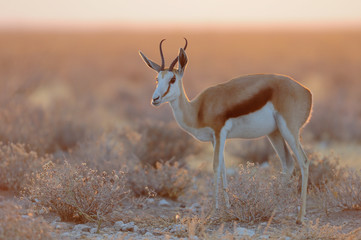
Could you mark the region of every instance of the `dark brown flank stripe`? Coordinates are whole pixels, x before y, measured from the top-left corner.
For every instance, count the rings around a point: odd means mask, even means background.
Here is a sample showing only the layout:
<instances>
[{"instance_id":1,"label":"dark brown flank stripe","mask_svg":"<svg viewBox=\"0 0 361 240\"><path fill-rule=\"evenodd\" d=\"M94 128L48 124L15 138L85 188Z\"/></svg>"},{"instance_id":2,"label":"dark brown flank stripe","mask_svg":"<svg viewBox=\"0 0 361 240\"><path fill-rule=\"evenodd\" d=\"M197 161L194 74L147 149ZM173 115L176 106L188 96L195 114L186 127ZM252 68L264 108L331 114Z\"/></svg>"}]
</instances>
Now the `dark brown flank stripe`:
<instances>
[{"instance_id":1,"label":"dark brown flank stripe","mask_svg":"<svg viewBox=\"0 0 361 240\"><path fill-rule=\"evenodd\" d=\"M251 98L247 100L236 105L230 109L227 109L221 116L224 120L225 121L231 118L234 118L254 112L260 109L270 100L271 100L273 92L271 88L267 88L263 90L262 90Z\"/></svg>"},{"instance_id":2,"label":"dark brown flank stripe","mask_svg":"<svg viewBox=\"0 0 361 240\"><path fill-rule=\"evenodd\" d=\"M270 88L265 88L247 100L233 106L233 107L226 110L222 113L216 117L216 118L221 120L222 124L218 126L213 126L219 128L217 127L222 127L227 120L231 118L235 118L252 113L262 108L267 102L271 100L273 94L273 90ZM204 124L204 112L203 107L204 103L202 102L200 105L198 115L198 119L199 123ZM216 131L221 129L215 129ZM212 125L208 127L213 127Z\"/></svg>"}]
</instances>

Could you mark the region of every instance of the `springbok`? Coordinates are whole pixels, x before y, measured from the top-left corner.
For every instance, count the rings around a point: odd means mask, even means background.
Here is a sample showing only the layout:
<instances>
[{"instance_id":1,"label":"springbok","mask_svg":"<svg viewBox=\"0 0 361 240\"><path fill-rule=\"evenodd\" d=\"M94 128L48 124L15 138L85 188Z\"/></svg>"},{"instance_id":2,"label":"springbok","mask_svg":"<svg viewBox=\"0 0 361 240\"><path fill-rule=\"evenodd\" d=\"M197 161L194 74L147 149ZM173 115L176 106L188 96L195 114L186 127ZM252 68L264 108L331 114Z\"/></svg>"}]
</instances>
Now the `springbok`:
<instances>
[{"instance_id":1,"label":"springbok","mask_svg":"<svg viewBox=\"0 0 361 240\"><path fill-rule=\"evenodd\" d=\"M297 220L298 224L303 221L306 211L306 201L309 166L309 161L300 143L300 129L310 120L312 105L312 96L310 91L299 83L287 76L275 74L257 74L242 76L206 89L190 102L184 90L182 79L188 60L185 51L188 43L186 38L185 48L180 48L178 55L171 64L169 68L165 68L164 58L162 48L163 39L160 43L161 66L148 58L140 51L140 55L148 66L157 72L157 86L152 98L152 104L157 107L162 103L169 102L176 120L180 127L200 141L212 142L214 149L213 167L214 173L214 192L213 197L216 210L219 206L218 197L220 180L222 182L224 199L227 207L230 207L229 198L227 192L227 185L226 172L223 152L227 138L242 138L249 139L267 136L280 159L283 172L289 175L293 172L294 164L292 156L286 144L287 143L296 157L301 169L302 179L301 205ZM178 61L178 69L174 68Z\"/></svg>"}]
</instances>

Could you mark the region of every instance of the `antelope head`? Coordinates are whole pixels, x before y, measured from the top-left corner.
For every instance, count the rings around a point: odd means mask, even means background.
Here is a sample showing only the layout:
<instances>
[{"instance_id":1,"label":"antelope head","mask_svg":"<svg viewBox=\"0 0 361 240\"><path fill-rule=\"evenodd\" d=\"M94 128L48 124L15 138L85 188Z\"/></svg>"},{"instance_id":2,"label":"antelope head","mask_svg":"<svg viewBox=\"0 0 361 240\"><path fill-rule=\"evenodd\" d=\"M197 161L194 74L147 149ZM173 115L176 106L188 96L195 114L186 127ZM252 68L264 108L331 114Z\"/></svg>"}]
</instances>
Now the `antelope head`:
<instances>
[{"instance_id":1,"label":"antelope head","mask_svg":"<svg viewBox=\"0 0 361 240\"><path fill-rule=\"evenodd\" d=\"M154 106L158 106L162 103L169 102L174 100L181 94L182 86L181 80L183 76L186 65L188 60L185 51L187 47L187 40L188 39L184 38L186 42L184 48L180 48L178 56L175 58L168 68L165 69L165 64L164 57L162 49L162 45L165 39L161 41L159 46L160 50L161 60L162 61L161 66L145 56L141 51L139 52L144 61L149 67L157 72L156 82L157 84L156 88L152 97L152 103ZM178 61L178 69L174 69L174 68Z\"/></svg>"}]
</instances>

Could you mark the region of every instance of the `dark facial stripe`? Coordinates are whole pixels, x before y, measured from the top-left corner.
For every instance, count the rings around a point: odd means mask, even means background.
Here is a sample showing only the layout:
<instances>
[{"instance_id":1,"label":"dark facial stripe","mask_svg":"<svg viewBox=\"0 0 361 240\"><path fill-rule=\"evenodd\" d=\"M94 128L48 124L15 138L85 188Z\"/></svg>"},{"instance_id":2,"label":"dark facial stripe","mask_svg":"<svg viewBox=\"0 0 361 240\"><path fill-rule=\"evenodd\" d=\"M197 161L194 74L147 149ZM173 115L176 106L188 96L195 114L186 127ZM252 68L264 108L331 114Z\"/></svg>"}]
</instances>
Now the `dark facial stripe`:
<instances>
[{"instance_id":1,"label":"dark facial stripe","mask_svg":"<svg viewBox=\"0 0 361 240\"><path fill-rule=\"evenodd\" d=\"M260 109L270 100L271 100L273 92L271 88L267 88L262 90L249 99L235 105L231 108L227 109L222 115L221 117L226 121L231 118L234 118L249 114L256 111Z\"/></svg>"},{"instance_id":2,"label":"dark facial stripe","mask_svg":"<svg viewBox=\"0 0 361 240\"><path fill-rule=\"evenodd\" d=\"M162 96L163 97L167 95L170 89L171 85L169 82L167 90Z\"/></svg>"}]
</instances>

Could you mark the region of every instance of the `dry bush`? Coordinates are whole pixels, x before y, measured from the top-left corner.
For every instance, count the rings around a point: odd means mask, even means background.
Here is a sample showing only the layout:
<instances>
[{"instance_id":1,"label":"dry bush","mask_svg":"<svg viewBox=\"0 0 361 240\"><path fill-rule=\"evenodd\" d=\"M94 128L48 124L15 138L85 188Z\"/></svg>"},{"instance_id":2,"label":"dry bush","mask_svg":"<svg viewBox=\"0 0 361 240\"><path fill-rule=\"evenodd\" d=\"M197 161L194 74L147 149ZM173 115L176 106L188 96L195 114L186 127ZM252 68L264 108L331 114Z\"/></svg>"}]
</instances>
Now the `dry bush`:
<instances>
[{"instance_id":1,"label":"dry bush","mask_svg":"<svg viewBox=\"0 0 361 240\"><path fill-rule=\"evenodd\" d=\"M280 173L274 173L266 172L258 167L248 162L246 167L241 166L239 173L236 177L231 180L229 187L229 193L231 206L230 215L239 221L244 222L257 222L267 220L271 217L274 211L285 213L296 207L297 200L298 198L296 182L288 179Z\"/></svg>"},{"instance_id":2,"label":"dry bush","mask_svg":"<svg viewBox=\"0 0 361 240\"><path fill-rule=\"evenodd\" d=\"M335 239L349 239L347 240L356 239L360 239L361 235L361 229L356 229L355 231L348 233L342 233L342 226L333 226L329 224L323 225L319 224L319 218L315 222L309 221L301 228L296 231L288 229L284 230L279 233L277 237L286 237L297 240L312 239L323 239L328 240Z\"/></svg>"},{"instance_id":3,"label":"dry bush","mask_svg":"<svg viewBox=\"0 0 361 240\"><path fill-rule=\"evenodd\" d=\"M77 163L81 163L85 162L90 168L95 169L102 172L103 171L111 172L113 170L118 169L124 169L126 157L124 155L124 147L120 138L116 134L112 133L104 133L100 135L94 135L78 143L77 146L71 153L68 157L72 162Z\"/></svg>"},{"instance_id":4,"label":"dry bush","mask_svg":"<svg viewBox=\"0 0 361 240\"><path fill-rule=\"evenodd\" d=\"M84 137L85 133L84 124L76 123L73 118L68 117L65 111L68 111L65 106L55 106L50 110L46 111L43 109L27 103L28 99L24 98L20 98L6 104L6 107L0 110L0 139L4 142L19 142L24 143L30 146L30 148L41 154L52 153L58 150L67 150L75 146L78 141Z\"/></svg>"},{"instance_id":5,"label":"dry bush","mask_svg":"<svg viewBox=\"0 0 361 240\"><path fill-rule=\"evenodd\" d=\"M308 158L310 162L309 171L309 181L308 183L310 187L315 187L319 188L327 182L335 180L341 177L343 173L344 169L340 167L338 158L332 155L328 156L323 156L322 158L319 154L315 153L311 153L313 154L309 154ZM299 171L297 172L300 172L298 163L297 165L296 163L296 167Z\"/></svg>"},{"instance_id":6,"label":"dry bush","mask_svg":"<svg viewBox=\"0 0 361 240\"><path fill-rule=\"evenodd\" d=\"M200 149L196 142L187 134L180 130L178 126L174 123L150 122L140 123L134 130L141 135L137 142L132 144L132 151L143 165L156 167L156 163L159 162L163 163L171 159L175 158L181 167L185 164L184 160L189 155L198 153Z\"/></svg>"},{"instance_id":7,"label":"dry bush","mask_svg":"<svg viewBox=\"0 0 361 240\"><path fill-rule=\"evenodd\" d=\"M314 193L316 201L318 202L320 207L324 210L326 214L335 209L354 210L361 210L361 170L348 169L344 171L343 176L336 176L333 180L325 182L324 185L319 188L316 188Z\"/></svg>"},{"instance_id":8,"label":"dry bush","mask_svg":"<svg viewBox=\"0 0 361 240\"><path fill-rule=\"evenodd\" d=\"M43 166L43 170L36 174L32 180L32 185L28 187L29 198L39 206L48 208L58 214L63 221L77 221L81 222L94 221L102 221L105 215L111 212L115 206L120 206L125 199L129 196L129 192L126 188L126 181L123 173L114 171L110 173L96 171L89 168L84 164L77 165L73 166L66 162L60 166L56 166L54 163L50 162Z\"/></svg>"},{"instance_id":9,"label":"dry bush","mask_svg":"<svg viewBox=\"0 0 361 240\"><path fill-rule=\"evenodd\" d=\"M269 160L270 156L271 156L276 153L275 152L267 138L262 138L264 139L259 139L252 141L238 141L232 142L232 143L231 147L228 147L230 153L236 157L243 160L243 162L252 162L262 164L260 163L266 162Z\"/></svg>"},{"instance_id":10,"label":"dry bush","mask_svg":"<svg viewBox=\"0 0 361 240\"><path fill-rule=\"evenodd\" d=\"M35 217L30 213L27 215L23 215L21 212L21 207L17 205L12 202L4 201L0 203L0 239L17 240L31 240L35 239L40 240L48 240L53 239L51 234L52 228L40 217Z\"/></svg>"},{"instance_id":11,"label":"dry bush","mask_svg":"<svg viewBox=\"0 0 361 240\"><path fill-rule=\"evenodd\" d=\"M137 195L141 196L143 195L148 196L149 194L153 194L158 196L176 199L185 192L190 185L192 177L190 176L190 172L186 169L179 166L178 161L173 164L169 162L162 164L158 162L155 168L151 167L143 167L140 165L129 171L128 176L128 183L132 191Z\"/></svg>"},{"instance_id":12,"label":"dry bush","mask_svg":"<svg viewBox=\"0 0 361 240\"><path fill-rule=\"evenodd\" d=\"M37 153L33 151L28 151L24 144L16 144L12 143L4 144L0 142L0 189L10 189L18 191L22 189L27 183L32 173L40 169L42 165L46 162L51 160L50 156L39 157Z\"/></svg>"}]
</instances>

